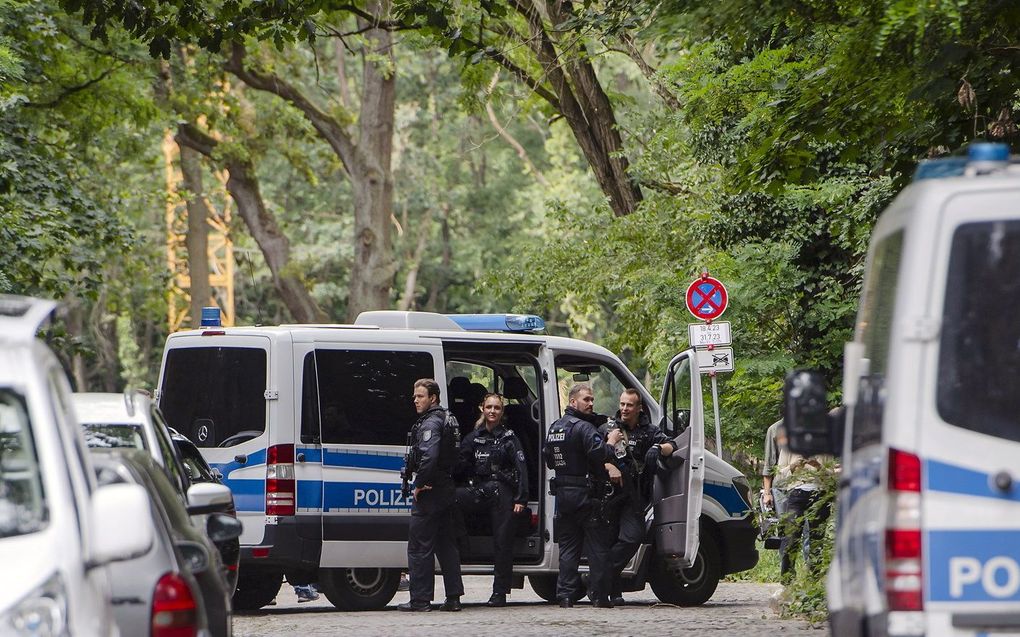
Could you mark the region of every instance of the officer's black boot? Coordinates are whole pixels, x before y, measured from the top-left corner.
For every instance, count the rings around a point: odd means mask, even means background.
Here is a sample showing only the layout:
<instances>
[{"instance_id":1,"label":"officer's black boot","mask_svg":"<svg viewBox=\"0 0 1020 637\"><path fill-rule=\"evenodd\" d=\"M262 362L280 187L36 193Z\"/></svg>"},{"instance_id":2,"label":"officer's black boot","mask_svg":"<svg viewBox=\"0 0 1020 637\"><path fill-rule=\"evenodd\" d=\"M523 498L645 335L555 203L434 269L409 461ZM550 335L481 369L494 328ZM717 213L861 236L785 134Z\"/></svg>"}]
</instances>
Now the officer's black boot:
<instances>
[{"instance_id":1,"label":"officer's black boot","mask_svg":"<svg viewBox=\"0 0 1020 637\"><path fill-rule=\"evenodd\" d=\"M432 610L430 603L417 603L409 601L409 602L398 604L398 610L402 611L417 612L428 612Z\"/></svg>"},{"instance_id":2,"label":"officer's black boot","mask_svg":"<svg viewBox=\"0 0 1020 637\"><path fill-rule=\"evenodd\" d=\"M462 608L459 596L448 596L440 607L440 611L453 612L462 611Z\"/></svg>"},{"instance_id":3,"label":"officer's black boot","mask_svg":"<svg viewBox=\"0 0 1020 637\"><path fill-rule=\"evenodd\" d=\"M507 604L506 594L502 593L493 593L490 597L486 605L490 607L505 607Z\"/></svg>"}]
</instances>

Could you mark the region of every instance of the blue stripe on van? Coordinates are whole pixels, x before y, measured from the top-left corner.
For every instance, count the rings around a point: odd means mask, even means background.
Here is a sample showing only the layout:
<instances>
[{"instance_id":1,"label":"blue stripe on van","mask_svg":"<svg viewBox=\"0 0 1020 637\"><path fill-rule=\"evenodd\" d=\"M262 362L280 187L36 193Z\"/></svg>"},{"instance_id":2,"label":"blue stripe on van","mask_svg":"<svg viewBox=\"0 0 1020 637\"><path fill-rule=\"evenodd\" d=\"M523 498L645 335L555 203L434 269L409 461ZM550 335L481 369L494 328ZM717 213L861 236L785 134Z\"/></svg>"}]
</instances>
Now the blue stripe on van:
<instances>
[{"instance_id":1,"label":"blue stripe on van","mask_svg":"<svg viewBox=\"0 0 1020 637\"><path fill-rule=\"evenodd\" d=\"M249 468L266 464L266 458L267 452L266 448L262 448L247 455L247 459L245 463L240 463L234 460L224 463L209 462L210 466L219 470L225 478L229 478L230 473L235 470L243 468Z\"/></svg>"},{"instance_id":2,"label":"blue stripe on van","mask_svg":"<svg viewBox=\"0 0 1020 637\"><path fill-rule=\"evenodd\" d=\"M405 501L401 495L401 487L400 483L346 482L326 482L324 486L324 499L323 506L324 510L333 509L390 510L408 510L411 505L410 501Z\"/></svg>"},{"instance_id":3,"label":"blue stripe on van","mask_svg":"<svg viewBox=\"0 0 1020 637\"><path fill-rule=\"evenodd\" d=\"M926 460L924 466L925 489L929 490L962 495L983 497L1020 502L1020 490L1014 486L1007 494L994 487L994 481L990 473L971 469L935 460Z\"/></svg>"},{"instance_id":4,"label":"blue stripe on van","mask_svg":"<svg viewBox=\"0 0 1020 637\"><path fill-rule=\"evenodd\" d=\"M396 471L400 471L403 466L403 455L383 455L376 453L360 453L345 451L334 451L326 449L323 452L323 465L330 467L361 468L379 469Z\"/></svg>"},{"instance_id":5,"label":"blue stripe on van","mask_svg":"<svg viewBox=\"0 0 1020 637\"><path fill-rule=\"evenodd\" d=\"M234 499L235 509L239 512L259 512L264 511L265 501L265 479L226 479L222 482L231 490Z\"/></svg>"},{"instance_id":6,"label":"blue stripe on van","mask_svg":"<svg viewBox=\"0 0 1020 637\"><path fill-rule=\"evenodd\" d=\"M321 510L322 496L322 482L318 480L299 480L297 483L297 506L300 509L317 509Z\"/></svg>"},{"instance_id":7,"label":"blue stripe on van","mask_svg":"<svg viewBox=\"0 0 1020 637\"><path fill-rule=\"evenodd\" d=\"M940 530L927 532L928 563L925 569L928 580L928 600L944 602L1004 602L1014 604L1020 599L1020 530L1013 529L1004 530L985 529L981 530Z\"/></svg>"},{"instance_id":8,"label":"blue stripe on van","mask_svg":"<svg viewBox=\"0 0 1020 637\"><path fill-rule=\"evenodd\" d=\"M727 512L732 517L739 517L745 515L749 510L749 506L741 497L735 487L730 483L729 485L705 482L703 486L704 496L712 498L720 504Z\"/></svg>"}]
</instances>

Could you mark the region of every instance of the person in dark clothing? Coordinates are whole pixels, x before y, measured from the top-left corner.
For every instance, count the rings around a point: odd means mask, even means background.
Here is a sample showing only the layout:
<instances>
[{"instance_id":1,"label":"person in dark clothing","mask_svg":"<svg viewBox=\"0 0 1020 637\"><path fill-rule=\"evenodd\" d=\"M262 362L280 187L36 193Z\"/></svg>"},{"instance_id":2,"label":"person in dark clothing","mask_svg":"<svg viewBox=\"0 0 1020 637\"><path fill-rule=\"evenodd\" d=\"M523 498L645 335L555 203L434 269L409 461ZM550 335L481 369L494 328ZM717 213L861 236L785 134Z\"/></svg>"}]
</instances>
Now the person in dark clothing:
<instances>
[{"instance_id":1,"label":"person in dark clothing","mask_svg":"<svg viewBox=\"0 0 1020 637\"><path fill-rule=\"evenodd\" d=\"M657 426L652 424L647 414L643 411L640 393L634 389L625 389L620 395L619 410L614 417L600 427L600 432L607 437L614 429L623 432L623 439L616 445L614 457L606 466L615 490L611 507L614 524L613 542L610 551L612 577L611 600L614 605L623 605L621 572L636 552L645 537L645 512L649 504L656 462L659 456L670 456L675 450L675 445Z\"/></svg>"},{"instance_id":2,"label":"person in dark clothing","mask_svg":"<svg viewBox=\"0 0 1020 637\"><path fill-rule=\"evenodd\" d=\"M457 476L468 484L457 488L457 502L462 512L489 512L492 523L494 562L493 592L487 604L492 607L503 607L510 592L513 567L513 515L522 512L527 504L528 494L527 472L524 453L518 439L513 432L505 427L503 397L497 393L484 394L480 407L482 412L476 428L461 442Z\"/></svg>"},{"instance_id":3,"label":"person in dark clothing","mask_svg":"<svg viewBox=\"0 0 1020 637\"><path fill-rule=\"evenodd\" d=\"M460 596L464 593L459 552L454 539L454 524L453 520L455 488L451 472L456 462L459 443L459 427L453 417L439 405L440 387L433 379L420 379L414 383L414 404L419 417L412 427L410 438L409 460L402 473L403 477L412 482L413 503L407 547L410 601L397 606L402 611L430 611L434 592L434 561L438 558L443 574L446 598L439 610L446 611L461 611Z\"/></svg>"},{"instance_id":4,"label":"person in dark clothing","mask_svg":"<svg viewBox=\"0 0 1020 637\"><path fill-rule=\"evenodd\" d=\"M622 438L622 432L614 429L605 440L596 428L606 420L593 412L594 398L590 385L581 383L573 386L568 395L569 405L563 416L550 427L543 450L546 466L556 472L551 484L555 495L554 538L559 548L559 570L556 592L561 608L569 608L583 596L578 568L582 553L587 557L589 566L589 595L595 607L611 608L609 550L611 539L611 526L603 511L604 498L609 485L606 464L614 455L613 448Z\"/></svg>"}]
</instances>

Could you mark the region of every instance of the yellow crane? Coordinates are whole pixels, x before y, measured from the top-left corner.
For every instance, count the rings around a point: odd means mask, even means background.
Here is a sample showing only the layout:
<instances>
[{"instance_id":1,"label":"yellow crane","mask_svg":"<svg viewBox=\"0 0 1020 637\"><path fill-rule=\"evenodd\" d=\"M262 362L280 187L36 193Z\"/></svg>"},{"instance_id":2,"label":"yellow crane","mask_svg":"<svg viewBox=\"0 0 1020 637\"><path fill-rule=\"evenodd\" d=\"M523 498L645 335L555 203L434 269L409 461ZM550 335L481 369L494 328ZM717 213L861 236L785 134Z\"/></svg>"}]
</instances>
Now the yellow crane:
<instances>
[{"instance_id":1,"label":"yellow crane","mask_svg":"<svg viewBox=\"0 0 1020 637\"><path fill-rule=\"evenodd\" d=\"M164 137L162 147L165 163L167 190L166 219L167 244L167 264L172 276L168 293L168 321L170 333L195 326L190 317L191 281L185 247L188 223L186 202L180 195L179 186L183 180L179 166L179 150L169 130ZM209 281L212 298L204 301L202 305L215 305L220 308L223 326L233 326L235 322L234 293L234 267L233 244L229 235L229 226L231 214L231 200L226 191L227 172L222 170L213 172L223 196L218 198L222 203L217 207L206 197L206 203L212 213L207 220L209 226L208 239Z\"/></svg>"}]
</instances>

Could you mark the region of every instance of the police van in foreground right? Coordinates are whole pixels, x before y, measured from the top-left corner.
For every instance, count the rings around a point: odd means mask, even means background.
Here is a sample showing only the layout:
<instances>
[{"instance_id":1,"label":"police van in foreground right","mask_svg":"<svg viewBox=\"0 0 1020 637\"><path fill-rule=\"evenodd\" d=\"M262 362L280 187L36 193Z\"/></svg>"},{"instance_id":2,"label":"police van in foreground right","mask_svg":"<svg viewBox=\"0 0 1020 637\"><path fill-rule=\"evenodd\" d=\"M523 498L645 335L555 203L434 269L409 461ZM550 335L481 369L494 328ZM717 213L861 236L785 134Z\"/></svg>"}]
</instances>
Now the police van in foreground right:
<instances>
[{"instance_id":1,"label":"police van in foreground right","mask_svg":"<svg viewBox=\"0 0 1020 637\"><path fill-rule=\"evenodd\" d=\"M170 425L192 439L233 492L238 515L244 526L235 609L258 608L272 601L285 577L292 585L314 582L335 606L351 611L385 607L397 591L401 571L407 568L406 546L411 503L402 496L400 475L409 430L416 417L411 398L415 379L433 377L442 387L441 402L455 414L465 436L474 426L483 394L496 390L504 395L506 424L522 442L530 492L525 515L515 516L514 588L523 588L525 576L539 596L554 601L559 549L552 539L553 502L548 489L550 474L539 459L547 427L562 415L570 385L584 381L593 386L597 413L614 414L622 390L631 386L640 392L648 417L681 443L677 453L661 462L654 505L647 513L647 539L626 571L625 590L642 590L649 582L660 600L677 605L697 605L709 600L722 576L752 568L758 560L746 481L737 470L704 449L704 415L700 377L691 350L677 355L668 367L661 397L653 398L615 354L590 342L541 334L545 324L539 317L514 315L443 315L421 312L363 312L353 325L212 326L173 334L167 339L158 391L158 402ZM464 574L489 574L493 572L494 544L487 516L471 516L461 554Z\"/></svg>"},{"instance_id":2,"label":"police van in foreground right","mask_svg":"<svg viewBox=\"0 0 1020 637\"><path fill-rule=\"evenodd\" d=\"M834 556L826 585L833 635L964 636L1020 634L1020 413L1020 167L1002 144L975 144L967 156L921 163L914 180L880 217L872 235L854 340L845 347L843 396L845 417L827 421L825 385L818 373L795 370L786 380L786 418L791 448L799 453L842 452L842 466Z\"/></svg>"}]
</instances>

